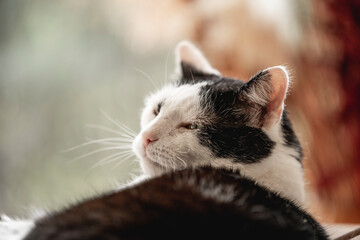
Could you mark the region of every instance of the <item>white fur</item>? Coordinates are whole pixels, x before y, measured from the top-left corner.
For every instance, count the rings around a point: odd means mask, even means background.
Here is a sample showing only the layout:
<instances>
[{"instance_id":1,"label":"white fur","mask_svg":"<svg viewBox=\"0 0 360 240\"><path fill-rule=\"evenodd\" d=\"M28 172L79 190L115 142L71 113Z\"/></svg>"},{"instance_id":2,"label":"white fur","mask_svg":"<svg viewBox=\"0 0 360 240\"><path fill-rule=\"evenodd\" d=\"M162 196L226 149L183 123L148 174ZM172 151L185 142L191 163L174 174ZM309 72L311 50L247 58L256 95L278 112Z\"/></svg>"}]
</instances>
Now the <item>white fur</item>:
<instances>
[{"instance_id":1,"label":"white fur","mask_svg":"<svg viewBox=\"0 0 360 240\"><path fill-rule=\"evenodd\" d=\"M305 200L305 193L302 164L295 158L298 154L294 149L284 145L280 121L269 129L263 129L276 144L275 148L273 150L271 155L260 163L248 166L247 170L252 177L270 189L278 192L282 195L298 203L303 204ZM264 169L264 171L259 171L259 169Z\"/></svg>"},{"instance_id":2,"label":"white fur","mask_svg":"<svg viewBox=\"0 0 360 240\"><path fill-rule=\"evenodd\" d=\"M199 91L202 84L195 85L186 85L178 87L171 85L166 87L156 94L150 96L146 101L146 106L142 113L141 123L142 129L139 135L135 138L133 149L137 156L141 159L140 164L145 174L152 175L158 175L166 171L171 170L184 168L188 166L193 166L193 162L201 162L205 156L209 157L209 150L200 145L196 136L197 135L193 133L197 130L191 130L181 127L182 124L195 122L202 117L199 95ZM159 140L151 144L145 149L142 142L142 136L146 132L150 132ZM165 101L158 116L154 115L153 111L161 101Z\"/></svg>"},{"instance_id":3,"label":"white fur","mask_svg":"<svg viewBox=\"0 0 360 240\"><path fill-rule=\"evenodd\" d=\"M4 215L2 215L0 221L0 240L20 240L22 239L34 228L35 224L33 220L12 219Z\"/></svg>"},{"instance_id":4,"label":"white fur","mask_svg":"<svg viewBox=\"0 0 360 240\"><path fill-rule=\"evenodd\" d=\"M234 186L230 185L223 185L216 183L214 180L210 179L201 179L200 182L199 186L195 186L195 188L198 188L202 195L205 197L213 199L219 202L224 202L224 203L228 202L232 202L234 199L236 194L235 193Z\"/></svg>"}]
</instances>

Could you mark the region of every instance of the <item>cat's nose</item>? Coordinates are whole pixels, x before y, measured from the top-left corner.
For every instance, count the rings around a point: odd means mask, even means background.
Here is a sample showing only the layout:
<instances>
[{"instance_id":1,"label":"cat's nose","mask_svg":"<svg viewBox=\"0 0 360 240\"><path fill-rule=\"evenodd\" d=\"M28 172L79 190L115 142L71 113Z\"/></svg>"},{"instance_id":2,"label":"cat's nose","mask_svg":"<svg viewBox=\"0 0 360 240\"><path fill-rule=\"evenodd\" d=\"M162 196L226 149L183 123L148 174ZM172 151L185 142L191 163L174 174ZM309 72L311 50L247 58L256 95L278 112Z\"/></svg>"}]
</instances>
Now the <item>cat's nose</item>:
<instances>
[{"instance_id":1,"label":"cat's nose","mask_svg":"<svg viewBox=\"0 0 360 240\"><path fill-rule=\"evenodd\" d=\"M155 135L151 132L146 131L142 133L142 138L143 146L146 148L150 143L158 140Z\"/></svg>"}]
</instances>

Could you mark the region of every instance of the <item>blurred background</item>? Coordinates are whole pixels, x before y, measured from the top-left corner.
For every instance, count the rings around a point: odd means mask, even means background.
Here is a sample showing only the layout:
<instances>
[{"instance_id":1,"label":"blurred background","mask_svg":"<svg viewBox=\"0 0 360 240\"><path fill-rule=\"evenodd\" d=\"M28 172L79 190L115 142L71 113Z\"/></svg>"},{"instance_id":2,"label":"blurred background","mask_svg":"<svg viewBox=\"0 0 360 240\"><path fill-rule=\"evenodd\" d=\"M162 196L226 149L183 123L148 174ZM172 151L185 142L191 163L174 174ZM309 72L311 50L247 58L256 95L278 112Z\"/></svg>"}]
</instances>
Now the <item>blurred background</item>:
<instances>
[{"instance_id":1,"label":"blurred background","mask_svg":"<svg viewBox=\"0 0 360 240\"><path fill-rule=\"evenodd\" d=\"M309 208L321 222L360 222L360 28L360 1L352 1L242 0L217 1L213 0L102 0L60 0L56 1L38 0L1 0L0 5L0 211L13 216L23 216L32 208L58 209L85 197L111 189L117 184L127 182L133 174L139 174L139 163L129 155L123 155L117 159L109 157L118 151L111 142L121 129L111 119L121 122L136 132L139 130L139 118L144 95L170 80L174 64L173 49L177 42L184 39L190 40L200 47L213 65L226 75L246 80L257 71L273 65L286 64L291 70L293 82L287 105L305 152L305 176L307 181ZM65 150L86 142L105 138L109 141L84 145L71 151Z\"/></svg>"}]
</instances>

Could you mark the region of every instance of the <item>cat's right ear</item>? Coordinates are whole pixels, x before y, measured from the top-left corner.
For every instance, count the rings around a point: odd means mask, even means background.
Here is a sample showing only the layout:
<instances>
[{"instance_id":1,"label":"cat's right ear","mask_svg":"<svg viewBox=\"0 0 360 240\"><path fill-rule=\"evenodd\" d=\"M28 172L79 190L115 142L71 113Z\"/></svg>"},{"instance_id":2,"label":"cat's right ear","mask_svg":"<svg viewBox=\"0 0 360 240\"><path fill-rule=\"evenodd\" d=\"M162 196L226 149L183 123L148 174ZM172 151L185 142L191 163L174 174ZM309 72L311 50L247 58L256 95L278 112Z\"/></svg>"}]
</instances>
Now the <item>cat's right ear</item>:
<instances>
[{"instance_id":1,"label":"cat's right ear","mask_svg":"<svg viewBox=\"0 0 360 240\"><path fill-rule=\"evenodd\" d=\"M176 57L176 64L175 73L177 77L182 81L187 81L185 82L192 81L190 82L196 81L197 78L201 79L206 78L206 75L220 75L220 72L212 67L208 61L204 56L200 50L191 43L187 41L183 41L177 44L175 51Z\"/></svg>"},{"instance_id":2,"label":"cat's right ear","mask_svg":"<svg viewBox=\"0 0 360 240\"><path fill-rule=\"evenodd\" d=\"M290 80L288 72L285 67L281 66L276 66L264 70L260 72L252 78L249 81L243 88L245 96L251 101L263 107L264 111L263 121L262 125L265 127L269 127L274 124L278 122L281 118L284 108L284 103L286 96Z\"/></svg>"}]
</instances>

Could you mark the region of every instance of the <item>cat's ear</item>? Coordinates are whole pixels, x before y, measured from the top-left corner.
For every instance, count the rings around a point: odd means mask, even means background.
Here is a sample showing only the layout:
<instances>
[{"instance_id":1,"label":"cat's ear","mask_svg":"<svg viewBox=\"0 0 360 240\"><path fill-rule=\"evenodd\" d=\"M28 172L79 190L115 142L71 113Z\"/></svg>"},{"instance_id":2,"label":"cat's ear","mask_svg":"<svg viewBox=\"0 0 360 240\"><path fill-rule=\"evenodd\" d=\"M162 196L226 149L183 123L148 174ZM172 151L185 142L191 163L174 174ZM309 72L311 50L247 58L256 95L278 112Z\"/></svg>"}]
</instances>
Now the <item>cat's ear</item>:
<instances>
[{"instance_id":1,"label":"cat's ear","mask_svg":"<svg viewBox=\"0 0 360 240\"><path fill-rule=\"evenodd\" d=\"M265 111L263 127L268 127L278 122L281 118L284 108L284 103L289 84L289 76L288 72L285 67L281 66L276 66L264 70L260 72L249 80L249 81L244 87L246 97L248 97L250 101L254 102L262 106Z\"/></svg>"},{"instance_id":2,"label":"cat's ear","mask_svg":"<svg viewBox=\"0 0 360 240\"><path fill-rule=\"evenodd\" d=\"M176 75L182 79L194 79L198 77L204 77L207 75L220 75L220 72L212 67L208 61L204 56L200 50L191 43L187 41L182 41L177 45L175 50L176 58L176 67L175 71Z\"/></svg>"}]
</instances>

